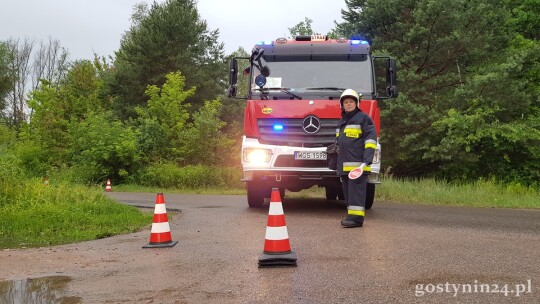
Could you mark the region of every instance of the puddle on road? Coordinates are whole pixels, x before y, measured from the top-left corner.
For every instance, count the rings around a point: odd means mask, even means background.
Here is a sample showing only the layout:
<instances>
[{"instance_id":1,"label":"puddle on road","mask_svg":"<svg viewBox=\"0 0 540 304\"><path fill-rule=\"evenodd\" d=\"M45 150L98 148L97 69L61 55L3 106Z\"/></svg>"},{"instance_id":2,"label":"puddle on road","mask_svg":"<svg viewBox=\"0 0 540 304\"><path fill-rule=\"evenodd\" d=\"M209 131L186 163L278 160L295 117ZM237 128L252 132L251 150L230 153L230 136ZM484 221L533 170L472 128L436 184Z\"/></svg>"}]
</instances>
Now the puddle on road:
<instances>
[{"instance_id":1,"label":"puddle on road","mask_svg":"<svg viewBox=\"0 0 540 304\"><path fill-rule=\"evenodd\" d=\"M35 304L39 303L66 304L70 304L81 303L81 297L68 297L64 296L67 283L71 281L71 278L67 276L50 276L48 277L33 278L15 281L0 281L0 303L22 303Z\"/></svg>"}]
</instances>

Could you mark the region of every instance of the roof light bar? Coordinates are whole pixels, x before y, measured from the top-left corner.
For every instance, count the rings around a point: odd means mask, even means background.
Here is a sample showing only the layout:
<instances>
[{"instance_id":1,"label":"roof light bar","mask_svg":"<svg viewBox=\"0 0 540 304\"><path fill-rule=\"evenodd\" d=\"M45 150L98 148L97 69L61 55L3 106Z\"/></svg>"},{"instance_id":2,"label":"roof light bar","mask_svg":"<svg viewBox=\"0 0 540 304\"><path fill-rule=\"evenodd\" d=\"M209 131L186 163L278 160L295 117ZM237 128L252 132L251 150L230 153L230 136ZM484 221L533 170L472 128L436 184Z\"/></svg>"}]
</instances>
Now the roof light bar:
<instances>
[{"instance_id":1,"label":"roof light bar","mask_svg":"<svg viewBox=\"0 0 540 304\"><path fill-rule=\"evenodd\" d=\"M358 44L368 45L369 43L367 41L363 40L350 40L351 45L360 45Z\"/></svg>"},{"instance_id":2,"label":"roof light bar","mask_svg":"<svg viewBox=\"0 0 540 304\"><path fill-rule=\"evenodd\" d=\"M260 41L255 44L257 45L272 45L273 43L273 41L269 41L268 40L264 41Z\"/></svg>"}]
</instances>

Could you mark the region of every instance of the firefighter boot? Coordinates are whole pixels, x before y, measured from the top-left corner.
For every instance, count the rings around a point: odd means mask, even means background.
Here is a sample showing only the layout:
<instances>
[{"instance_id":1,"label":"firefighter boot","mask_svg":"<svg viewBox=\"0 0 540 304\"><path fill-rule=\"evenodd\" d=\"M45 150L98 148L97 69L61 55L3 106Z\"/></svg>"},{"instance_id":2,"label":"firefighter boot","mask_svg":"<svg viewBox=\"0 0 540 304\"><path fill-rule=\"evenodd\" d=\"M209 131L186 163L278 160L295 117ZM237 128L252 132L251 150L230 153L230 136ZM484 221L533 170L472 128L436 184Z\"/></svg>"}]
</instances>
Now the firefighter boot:
<instances>
[{"instance_id":1,"label":"firefighter boot","mask_svg":"<svg viewBox=\"0 0 540 304\"><path fill-rule=\"evenodd\" d=\"M364 217L363 216L353 215L348 215L346 219L344 219L341 221L341 225L346 228L362 227L364 219Z\"/></svg>"}]
</instances>

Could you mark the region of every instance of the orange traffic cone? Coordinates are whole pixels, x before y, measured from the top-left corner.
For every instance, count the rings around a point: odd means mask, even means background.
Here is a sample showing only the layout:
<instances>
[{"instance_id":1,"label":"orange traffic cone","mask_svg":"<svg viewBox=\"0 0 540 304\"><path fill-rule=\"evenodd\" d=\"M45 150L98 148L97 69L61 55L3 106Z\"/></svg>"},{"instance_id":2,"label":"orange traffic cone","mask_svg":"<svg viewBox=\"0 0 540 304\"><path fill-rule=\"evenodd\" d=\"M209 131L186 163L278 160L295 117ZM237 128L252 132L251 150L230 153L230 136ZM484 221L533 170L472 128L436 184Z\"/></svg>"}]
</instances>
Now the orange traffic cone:
<instances>
[{"instance_id":1,"label":"orange traffic cone","mask_svg":"<svg viewBox=\"0 0 540 304\"><path fill-rule=\"evenodd\" d=\"M268 219L264 248L263 254L259 257L259 267L274 266L297 266L296 259L297 261L296 254L291 249L281 201L279 189L274 187L271 194Z\"/></svg>"},{"instance_id":2,"label":"orange traffic cone","mask_svg":"<svg viewBox=\"0 0 540 304\"><path fill-rule=\"evenodd\" d=\"M49 181L48 177L45 177L44 180L44 185L45 187L49 186Z\"/></svg>"},{"instance_id":3,"label":"orange traffic cone","mask_svg":"<svg viewBox=\"0 0 540 304\"><path fill-rule=\"evenodd\" d=\"M110 179L108 179L106 185L105 191L108 192L112 192L112 189Z\"/></svg>"},{"instance_id":4,"label":"orange traffic cone","mask_svg":"<svg viewBox=\"0 0 540 304\"><path fill-rule=\"evenodd\" d=\"M164 199L163 193L158 193L156 198L156 202L153 221L151 232L150 241L148 245L143 246L143 248L153 248L168 247L172 247L177 244L177 240L173 242L170 231L170 227L168 221Z\"/></svg>"}]
</instances>

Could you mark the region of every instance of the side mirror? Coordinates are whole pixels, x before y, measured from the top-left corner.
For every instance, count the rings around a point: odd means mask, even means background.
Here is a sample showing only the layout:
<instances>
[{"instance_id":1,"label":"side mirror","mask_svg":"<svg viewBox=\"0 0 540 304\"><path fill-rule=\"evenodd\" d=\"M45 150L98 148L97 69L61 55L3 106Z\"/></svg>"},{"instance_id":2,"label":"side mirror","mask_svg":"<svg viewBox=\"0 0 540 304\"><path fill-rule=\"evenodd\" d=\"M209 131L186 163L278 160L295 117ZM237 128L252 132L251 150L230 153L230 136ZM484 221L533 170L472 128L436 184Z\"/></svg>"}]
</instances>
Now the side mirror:
<instances>
[{"instance_id":1,"label":"side mirror","mask_svg":"<svg viewBox=\"0 0 540 304\"><path fill-rule=\"evenodd\" d=\"M236 58L232 58L229 64L229 80L228 97L235 97L236 95L236 86L238 79L238 63Z\"/></svg>"},{"instance_id":2,"label":"side mirror","mask_svg":"<svg viewBox=\"0 0 540 304\"><path fill-rule=\"evenodd\" d=\"M397 65L395 59L389 58L388 57L387 64L386 75L387 89L387 93L389 97L397 97L398 95L397 82Z\"/></svg>"},{"instance_id":3,"label":"side mirror","mask_svg":"<svg viewBox=\"0 0 540 304\"><path fill-rule=\"evenodd\" d=\"M383 99L394 98L398 96L397 79L397 65L396 60L391 58L387 56L373 56L373 68L375 72L375 81L377 90L375 92L378 99Z\"/></svg>"},{"instance_id":4,"label":"side mirror","mask_svg":"<svg viewBox=\"0 0 540 304\"><path fill-rule=\"evenodd\" d=\"M229 85L232 86L236 84L237 82L238 67L238 63L236 58L232 58L229 64Z\"/></svg>"},{"instance_id":5,"label":"side mirror","mask_svg":"<svg viewBox=\"0 0 540 304\"><path fill-rule=\"evenodd\" d=\"M233 57L229 63L229 78L228 87L225 93L230 98L243 99L247 99L247 95L243 97L236 97L238 93L244 95L247 89L247 94L250 94L247 85L247 81L248 77L243 77L240 79L238 78L239 71L240 73L238 60L250 60L250 57ZM251 74L251 69L250 67L244 68L245 64L245 62L240 62L242 69L243 67L242 74L244 76Z\"/></svg>"}]
</instances>

